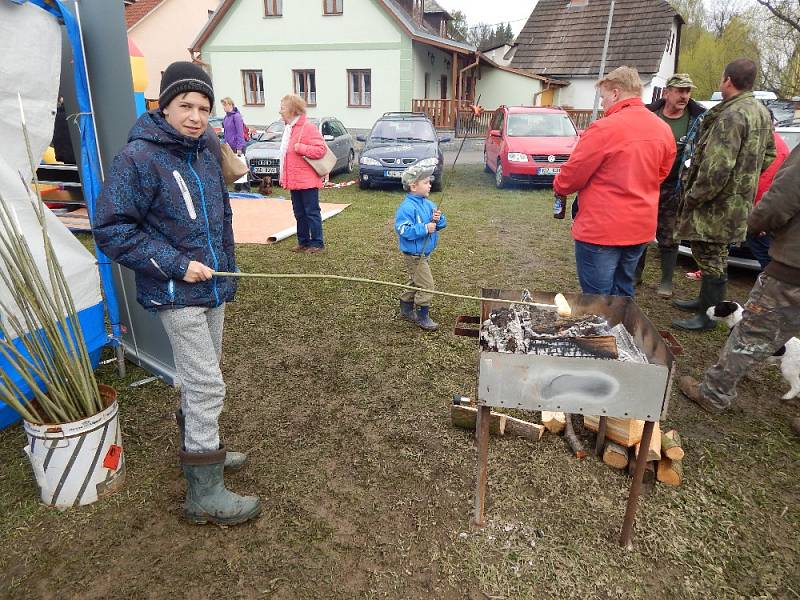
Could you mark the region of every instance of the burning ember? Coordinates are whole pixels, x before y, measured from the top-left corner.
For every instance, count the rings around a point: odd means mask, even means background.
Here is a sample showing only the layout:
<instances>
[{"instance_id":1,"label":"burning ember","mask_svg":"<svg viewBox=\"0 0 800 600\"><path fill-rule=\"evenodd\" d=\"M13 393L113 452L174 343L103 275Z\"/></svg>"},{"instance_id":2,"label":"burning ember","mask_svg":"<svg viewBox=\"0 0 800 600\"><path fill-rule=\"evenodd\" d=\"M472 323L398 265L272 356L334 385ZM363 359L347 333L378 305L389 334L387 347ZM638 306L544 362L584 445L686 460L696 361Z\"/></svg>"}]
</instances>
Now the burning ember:
<instances>
[{"instance_id":1,"label":"burning ember","mask_svg":"<svg viewBox=\"0 0 800 600\"><path fill-rule=\"evenodd\" d=\"M504 353L525 354L627 361L645 364L649 362L644 354L636 345L631 335L621 323L612 327L604 316L592 315L559 317L554 304L552 309L545 307L540 308L521 305L512 305L493 310L481 326L480 341L483 350ZM521 301L529 301L530 296L526 289L522 296Z\"/></svg>"}]
</instances>

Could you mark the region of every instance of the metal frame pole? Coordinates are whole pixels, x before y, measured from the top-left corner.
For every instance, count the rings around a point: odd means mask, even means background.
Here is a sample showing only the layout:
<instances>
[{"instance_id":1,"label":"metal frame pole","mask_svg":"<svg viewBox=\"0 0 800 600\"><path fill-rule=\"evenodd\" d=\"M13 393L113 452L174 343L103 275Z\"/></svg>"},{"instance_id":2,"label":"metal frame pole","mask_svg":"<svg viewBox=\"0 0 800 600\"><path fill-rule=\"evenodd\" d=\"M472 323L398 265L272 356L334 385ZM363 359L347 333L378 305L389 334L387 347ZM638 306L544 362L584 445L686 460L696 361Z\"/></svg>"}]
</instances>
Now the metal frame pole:
<instances>
[{"instance_id":1,"label":"metal frame pole","mask_svg":"<svg viewBox=\"0 0 800 600\"><path fill-rule=\"evenodd\" d=\"M641 442L629 495L620 538L620 545L624 547L629 547L631 543L633 527L638 504L648 451L654 429L655 421L646 421L644 425Z\"/></svg>"},{"instance_id":2,"label":"metal frame pole","mask_svg":"<svg viewBox=\"0 0 800 600\"><path fill-rule=\"evenodd\" d=\"M605 73L606 63L611 30L612 26L615 7L615 0L611 0L604 43L599 74L599 79L602 79ZM599 102L599 89L596 89L592 113L591 122L594 122L597 118Z\"/></svg>"}]
</instances>

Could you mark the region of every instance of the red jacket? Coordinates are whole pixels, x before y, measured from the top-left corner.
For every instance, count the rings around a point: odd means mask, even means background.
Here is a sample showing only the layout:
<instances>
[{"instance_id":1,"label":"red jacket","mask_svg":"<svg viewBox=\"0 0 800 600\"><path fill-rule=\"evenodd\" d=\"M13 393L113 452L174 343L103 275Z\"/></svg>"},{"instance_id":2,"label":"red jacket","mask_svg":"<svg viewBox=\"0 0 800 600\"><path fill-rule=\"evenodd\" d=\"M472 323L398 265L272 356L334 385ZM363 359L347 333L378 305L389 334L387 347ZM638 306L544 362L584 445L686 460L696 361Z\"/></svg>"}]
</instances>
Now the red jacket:
<instances>
[{"instance_id":1,"label":"red jacket","mask_svg":"<svg viewBox=\"0 0 800 600\"><path fill-rule=\"evenodd\" d=\"M761 174L759 179L754 204L757 205L762 197L771 186L774 177L782 164L790 153L788 146L782 138L775 131L773 134L777 152L777 156L770 166Z\"/></svg>"},{"instance_id":2,"label":"red jacket","mask_svg":"<svg viewBox=\"0 0 800 600\"><path fill-rule=\"evenodd\" d=\"M655 238L660 184L670 172L676 156L676 143L670 127L645 107L640 98L630 98L618 102L609 109L604 117L592 123L582 136L569 159L554 180L554 192L564 196L578 191L579 209L572 227L572 235L575 240L598 245L625 246L647 243Z\"/></svg>"},{"instance_id":3,"label":"red jacket","mask_svg":"<svg viewBox=\"0 0 800 600\"><path fill-rule=\"evenodd\" d=\"M320 159L327 153L327 147L316 125L308 122L306 115L302 115L292 128L291 134L285 158L282 175L281 188L292 190L300 190L322 187L322 179L302 156L314 159ZM299 153L294 150L295 145L300 140Z\"/></svg>"}]
</instances>

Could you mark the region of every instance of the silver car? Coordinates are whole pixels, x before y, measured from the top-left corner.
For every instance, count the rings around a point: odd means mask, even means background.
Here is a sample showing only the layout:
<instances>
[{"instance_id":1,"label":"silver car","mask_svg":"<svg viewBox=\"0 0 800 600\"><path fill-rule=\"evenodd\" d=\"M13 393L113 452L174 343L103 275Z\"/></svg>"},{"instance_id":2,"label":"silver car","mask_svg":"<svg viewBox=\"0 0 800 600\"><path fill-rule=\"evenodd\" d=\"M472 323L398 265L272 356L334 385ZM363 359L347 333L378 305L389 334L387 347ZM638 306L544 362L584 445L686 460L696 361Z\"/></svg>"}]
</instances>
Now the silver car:
<instances>
[{"instance_id":1,"label":"silver car","mask_svg":"<svg viewBox=\"0 0 800 600\"><path fill-rule=\"evenodd\" d=\"M266 128L245 150L245 156L252 175L255 179L260 179L266 176L277 178L280 171L280 150L281 138L286 125L281 121L275 121ZM350 173L355 169L355 152L352 137L342 123L334 117L309 117L308 122L313 123L319 130L328 146L338 159L333 172L342 171Z\"/></svg>"}]
</instances>

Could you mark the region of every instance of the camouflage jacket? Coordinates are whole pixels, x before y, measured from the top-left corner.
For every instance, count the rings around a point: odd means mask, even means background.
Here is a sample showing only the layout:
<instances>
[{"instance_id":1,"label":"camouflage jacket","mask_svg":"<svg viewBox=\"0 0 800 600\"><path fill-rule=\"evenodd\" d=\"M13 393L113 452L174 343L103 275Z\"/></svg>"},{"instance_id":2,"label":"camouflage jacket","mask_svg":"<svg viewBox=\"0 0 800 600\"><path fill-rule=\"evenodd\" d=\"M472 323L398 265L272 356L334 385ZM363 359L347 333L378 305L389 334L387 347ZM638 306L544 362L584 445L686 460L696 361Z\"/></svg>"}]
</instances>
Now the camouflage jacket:
<instances>
[{"instance_id":1,"label":"camouflage jacket","mask_svg":"<svg viewBox=\"0 0 800 600\"><path fill-rule=\"evenodd\" d=\"M745 239L748 216L752 208L760 174L772 163L776 155L769 114L764 106L749 92L744 92L717 105L705 114L699 139L685 177L685 182L680 201L675 239L694 240L722 243L738 242Z\"/></svg>"}]
</instances>

